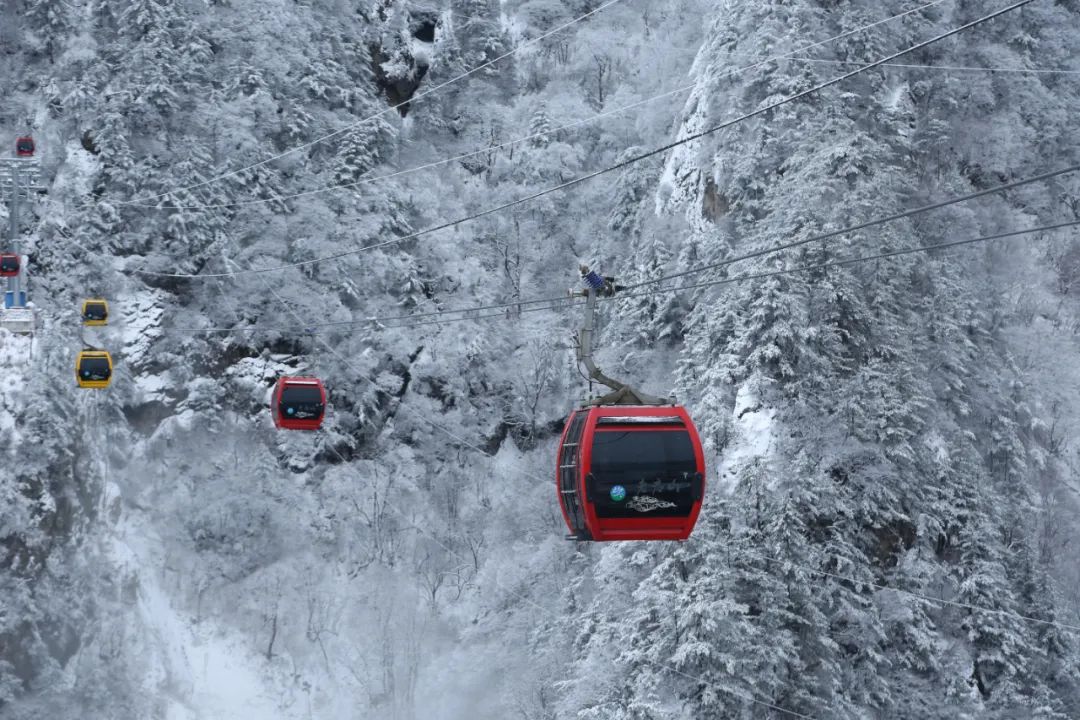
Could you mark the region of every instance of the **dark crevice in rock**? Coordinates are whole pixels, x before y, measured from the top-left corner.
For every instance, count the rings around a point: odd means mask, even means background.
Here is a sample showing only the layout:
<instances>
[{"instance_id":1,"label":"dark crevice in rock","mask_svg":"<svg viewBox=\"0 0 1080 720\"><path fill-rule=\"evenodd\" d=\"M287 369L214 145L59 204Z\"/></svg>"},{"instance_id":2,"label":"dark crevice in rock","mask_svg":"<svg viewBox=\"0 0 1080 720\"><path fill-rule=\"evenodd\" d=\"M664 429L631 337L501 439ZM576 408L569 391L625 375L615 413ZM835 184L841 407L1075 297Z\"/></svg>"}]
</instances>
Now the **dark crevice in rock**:
<instances>
[{"instance_id":1,"label":"dark crevice in rock","mask_svg":"<svg viewBox=\"0 0 1080 720\"><path fill-rule=\"evenodd\" d=\"M702 198L702 214L704 218L714 223L718 221L730 211L730 201L724 194L720 193L713 179L709 177L706 181Z\"/></svg>"},{"instance_id":2,"label":"dark crevice in rock","mask_svg":"<svg viewBox=\"0 0 1080 720\"><path fill-rule=\"evenodd\" d=\"M412 29L412 36L421 42L430 43L434 43L437 23L435 19L431 17L422 17L418 18Z\"/></svg>"},{"instance_id":3,"label":"dark crevice in rock","mask_svg":"<svg viewBox=\"0 0 1080 720\"><path fill-rule=\"evenodd\" d=\"M86 130L81 137L81 144L84 149L94 155L100 154L100 150L97 146L90 130Z\"/></svg>"},{"instance_id":4,"label":"dark crevice in rock","mask_svg":"<svg viewBox=\"0 0 1080 720\"><path fill-rule=\"evenodd\" d=\"M493 435L487 438L482 447L485 453L489 455L494 455L498 451L502 444L509 435L514 425L504 421L497 426Z\"/></svg>"},{"instance_id":5,"label":"dark crevice in rock","mask_svg":"<svg viewBox=\"0 0 1080 720\"><path fill-rule=\"evenodd\" d=\"M371 46L371 52L372 68L377 86L382 90L391 106L396 107L402 117L407 116L410 106L409 101L415 94L428 70L428 65L411 62L412 70L407 76L391 78L387 74L382 65L389 59L380 46Z\"/></svg>"},{"instance_id":6,"label":"dark crevice in rock","mask_svg":"<svg viewBox=\"0 0 1080 720\"><path fill-rule=\"evenodd\" d=\"M134 406L124 406L122 410L128 425L136 432L147 437L153 434L163 421L174 414L175 410L174 405L155 400Z\"/></svg>"}]
</instances>

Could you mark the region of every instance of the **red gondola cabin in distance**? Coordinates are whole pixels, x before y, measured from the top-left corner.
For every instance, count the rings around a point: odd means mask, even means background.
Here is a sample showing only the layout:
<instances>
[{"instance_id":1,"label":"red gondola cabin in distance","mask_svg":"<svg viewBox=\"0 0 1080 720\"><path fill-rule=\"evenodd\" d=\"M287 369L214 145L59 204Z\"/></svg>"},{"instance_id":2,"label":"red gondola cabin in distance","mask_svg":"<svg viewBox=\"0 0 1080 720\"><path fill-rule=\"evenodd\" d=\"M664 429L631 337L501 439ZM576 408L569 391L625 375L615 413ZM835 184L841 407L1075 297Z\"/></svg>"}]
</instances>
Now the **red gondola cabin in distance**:
<instances>
[{"instance_id":1,"label":"red gondola cabin in distance","mask_svg":"<svg viewBox=\"0 0 1080 720\"><path fill-rule=\"evenodd\" d=\"M570 533L579 540L609 541L618 540L687 540L698 518L705 489L705 464L700 439L687 411L682 406L604 405L578 409L569 417L561 440L557 468L557 485L559 502Z\"/></svg>"},{"instance_id":2,"label":"red gondola cabin in distance","mask_svg":"<svg viewBox=\"0 0 1080 720\"><path fill-rule=\"evenodd\" d=\"M13 253L0 253L0 277L14 277L19 274L21 264L19 256Z\"/></svg>"},{"instance_id":3,"label":"red gondola cabin in distance","mask_svg":"<svg viewBox=\"0 0 1080 720\"><path fill-rule=\"evenodd\" d=\"M280 377L277 382L271 399L271 410L275 426L280 429L305 430L316 430L320 428L324 419L326 400L326 391L321 381L317 378L305 377Z\"/></svg>"},{"instance_id":4,"label":"red gondola cabin in distance","mask_svg":"<svg viewBox=\"0 0 1080 720\"><path fill-rule=\"evenodd\" d=\"M33 138L29 136L23 136L16 139L16 155L19 157L31 157L34 155L35 145Z\"/></svg>"}]
</instances>

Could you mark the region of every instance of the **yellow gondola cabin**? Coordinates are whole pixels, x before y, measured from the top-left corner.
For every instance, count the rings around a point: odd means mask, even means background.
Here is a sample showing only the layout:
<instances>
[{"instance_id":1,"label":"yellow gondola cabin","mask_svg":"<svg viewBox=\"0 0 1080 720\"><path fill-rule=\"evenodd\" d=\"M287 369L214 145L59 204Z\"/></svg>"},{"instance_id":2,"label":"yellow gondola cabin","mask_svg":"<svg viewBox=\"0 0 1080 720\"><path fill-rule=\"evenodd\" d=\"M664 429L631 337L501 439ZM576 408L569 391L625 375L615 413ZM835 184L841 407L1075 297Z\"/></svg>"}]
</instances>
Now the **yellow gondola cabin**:
<instances>
[{"instance_id":1,"label":"yellow gondola cabin","mask_svg":"<svg viewBox=\"0 0 1080 720\"><path fill-rule=\"evenodd\" d=\"M80 388L107 388L110 384L113 368L111 356L107 351L89 350L79 352L76 362L76 378Z\"/></svg>"},{"instance_id":2,"label":"yellow gondola cabin","mask_svg":"<svg viewBox=\"0 0 1080 720\"><path fill-rule=\"evenodd\" d=\"M109 312L107 301L103 299L88 299L83 301L82 306L82 321L84 325L93 326L107 325Z\"/></svg>"}]
</instances>

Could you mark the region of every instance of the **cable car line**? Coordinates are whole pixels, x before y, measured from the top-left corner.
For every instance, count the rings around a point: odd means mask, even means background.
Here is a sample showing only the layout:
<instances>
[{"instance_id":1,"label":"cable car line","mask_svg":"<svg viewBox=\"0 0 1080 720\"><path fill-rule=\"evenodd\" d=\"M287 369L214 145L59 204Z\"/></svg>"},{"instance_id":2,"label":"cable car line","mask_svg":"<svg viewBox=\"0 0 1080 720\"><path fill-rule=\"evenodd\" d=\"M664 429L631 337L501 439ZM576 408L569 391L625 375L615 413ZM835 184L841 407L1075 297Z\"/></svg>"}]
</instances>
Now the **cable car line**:
<instances>
[{"instance_id":1,"label":"cable car line","mask_svg":"<svg viewBox=\"0 0 1080 720\"><path fill-rule=\"evenodd\" d=\"M792 567L800 568L808 572L849 582L856 586L861 585L908 595L927 602L958 607L976 611L991 613L1027 622L1031 622L1054 626L1073 632L1080 632L1080 626L1076 626L1027 616L1005 610L988 608L961 602L931 597L917 592L848 577L785 560L764 556L749 550L742 550L745 554ZM1080 220L1073 220L1052 225L1024 230L1007 232L979 238L956 241L920 248L901 250L878 254L875 258L857 258L771 273L771 275L810 269L861 262L879 257L889 257L923 251L935 248L950 247L1017 235L1080 225ZM618 406L608 406L612 412L619 412ZM617 431L613 436L618 437L628 433ZM668 666L656 663L662 667ZM491 454L480 450L487 455Z\"/></svg>"},{"instance_id":2,"label":"cable car line","mask_svg":"<svg viewBox=\"0 0 1080 720\"><path fill-rule=\"evenodd\" d=\"M276 202L316 195L341 189L349 189L449 164L542 137L554 137L559 133L579 126L589 124L605 118L640 106L694 89L695 84L689 84L624 106L615 108L547 130L520 137L499 144L483 147L460 155L382 175L361 178L355 181L284 195L233 202L190 205L169 205L129 202L124 205L164 210L203 210L238 207ZM946 0L933 0L927 3L899 14L880 20L782 54L772 56L748 65L722 73L718 79L725 79L765 65L787 59L797 59L792 55L823 46L939 4Z\"/></svg>"},{"instance_id":3,"label":"cable car line","mask_svg":"<svg viewBox=\"0 0 1080 720\"><path fill-rule=\"evenodd\" d=\"M802 91L769 104L735 118L645 152L615 164L508 202L361 249L336 253L322 257L264 268L250 268L239 273L209 273L203 274L163 273L136 269L129 272L148 276L192 279L229 278L241 274L259 274L306 266L351 256L367 250L419 237L503 211L553 193L573 187L589 180L623 168L758 116L827 88L879 66L889 61L928 46L1029 4L1036 0L1019 0L1013 4L880 59Z\"/></svg>"},{"instance_id":4,"label":"cable car line","mask_svg":"<svg viewBox=\"0 0 1080 720\"><path fill-rule=\"evenodd\" d=\"M815 720L810 716L779 706L704 680L657 661L647 660L652 664L719 690L734 697L806 720ZM448 430L420 413L413 413L405 404L399 404L398 411L407 413L449 436L458 443L474 450L489 458L494 458L495 454L488 451ZM467 559L449 547L431 532L422 529L410 520L407 515L394 504L388 501L383 505L392 509L411 525L432 539L450 554L463 561ZM524 595L506 587L495 577L492 582L506 592L558 620L561 616ZM366 374L359 372L348 358L327 341L320 340L323 346L360 377L374 383ZM274 298L296 319L303 322L303 317L276 292L268 280L263 279L263 283ZM332 443L327 443L326 447L336 454L346 468L350 466L348 462ZM518 471L519 474L528 476L546 484L549 480L527 471Z\"/></svg>"},{"instance_id":5,"label":"cable car line","mask_svg":"<svg viewBox=\"0 0 1080 720\"><path fill-rule=\"evenodd\" d=\"M1005 237L1024 233L1070 226L1080 225L1080 219L1042 228L1035 228L1024 231L1018 231L980 238L959 241L921 248L904 250L879 254L884 257L928 250L934 247L948 247L1000 237ZM803 570L837 578L857 584L861 582L881 589L894 591L919 597L919 593L866 582L844 577L836 574L804 567ZM732 690L716 685L710 685L741 699L760 704L795 716L804 718L808 716L776 706L749 696L745 696ZM494 455L474 444L457 436L421 415L416 415L431 426L444 432L459 442L489 457ZM1005 611L982 608L965 604L954 603L950 601L942 601L951 604L957 604L971 609L1011 616L1019 619L1056 624L1049 621L1040 621L1034 618L1009 613ZM303 318L273 289L269 282L264 280L267 288L289 313L302 322ZM322 341L323 345L349 367L356 371L349 360L332 345L326 341ZM512 594L526 601L531 605L555 616L553 612L518 593L508 590ZM688 677L693 677L677 669L656 661L646 660L652 664L667 669L675 673ZM436 537L429 535L449 553L456 556L460 556ZM845 264L867 260L872 258L857 258L839 262L834 264ZM331 450L337 454L344 464L348 464L344 457L329 443ZM407 519L408 519L394 504L386 504ZM931 602L939 602L939 600L921 595L921 599ZM707 681L700 678L692 678L708 685ZM793 272L799 269L793 269L774 273ZM399 406L400 411L409 411L405 406ZM535 477L534 473L521 473ZM788 565L795 567L794 563L787 562ZM496 578L496 584L502 586ZM772 559L779 563L786 562ZM358 377L366 377L362 373ZM727 282L735 279L726 279ZM662 290L648 292L657 292Z\"/></svg>"},{"instance_id":6,"label":"cable car line","mask_svg":"<svg viewBox=\"0 0 1080 720\"><path fill-rule=\"evenodd\" d=\"M521 306L536 305L546 303L561 303L574 304L575 298L566 295L554 297L532 299L478 306L387 317L373 316L361 319L320 322L301 328L293 326L276 326L256 325L232 328L228 327L219 327L206 329L203 334L231 334L235 332L275 331L305 331L311 328L346 327L367 324L379 326L395 321L442 317L447 314L466 314L498 309L511 310ZM519 312L531 312L560 309L561 308L523 308ZM412 324L399 327L412 327ZM433 324L437 321L422 324ZM498 313L493 316L506 314Z\"/></svg>"},{"instance_id":7,"label":"cable car line","mask_svg":"<svg viewBox=\"0 0 1080 720\"><path fill-rule=\"evenodd\" d=\"M624 286L618 297L632 297L640 294L624 292L711 270L717 269L742 261L776 253L813 242L827 240L838 236L905 218L1064 175L1080 171L1078 164L964 195L933 203L789 243L774 246L696 268ZM408 321L429 318L440 318L449 314L472 313L500 309L512 309L524 306L547 303L570 304L575 298L565 295L519 300L395 316L375 316L362 319L324 322L307 326L302 329L356 326L370 323L376 325L403 320ZM300 331L297 327L252 325L244 327L223 327L207 329L206 333L224 333L265 331ZM453 322L471 318L452 318L415 325L426 325ZM472 319L500 317L503 313L495 313ZM413 327L412 323L393 327ZM532 312L536 309L522 309L521 312ZM562 308L556 307L547 309L557 310Z\"/></svg>"},{"instance_id":8,"label":"cable car line","mask_svg":"<svg viewBox=\"0 0 1080 720\"><path fill-rule=\"evenodd\" d=\"M911 591L847 577L834 573L809 567L743 550L747 554L782 565L800 568L804 571L845 581L857 585L862 585L913 596L927 602L951 605L977 611L992 613L1025 621L1042 623L1072 630L1080 630L1076 627L996 609L983 608L978 606L935 598ZM643 658L648 663L722 691L735 697L801 718L811 717L723 687L691 675L661 662ZM1080 219L1044 228L1037 228L971 240L943 243L938 247L948 247L988 239L992 237L1002 237L1053 228L1080 225ZM448 552L459 559L464 558L435 536L411 522L405 514L392 503L386 505L403 517L411 526L432 538ZM418 416L430 425L445 432L463 444L489 457L494 455L472 443L460 438L423 416ZM505 587L495 577L494 582L505 591L523 600L530 605L558 618L553 611L540 605L531 599ZM287 311L299 320L304 321L273 289L267 281L268 289ZM351 368L349 360L330 344L323 341L324 346ZM880 254L886 256L928 250L928 247ZM326 444L347 467L348 462L332 444ZM840 262L847 263L866 260L870 258L861 258ZM407 410L406 406L399 406L401 411ZM521 473L535 477L533 473Z\"/></svg>"},{"instance_id":9,"label":"cable car line","mask_svg":"<svg viewBox=\"0 0 1080 720\"><path fill-rule=\"evenodd\" d=\"M114 201L110 203L116 206L137 204L165 197L171 194L190 191L262 166L344 134L370 121L410 103L415 102L497 63L558 33L624 0L607 0L609 1L536 37L528 40L500 55L442 83L434 86L409 98L330 133L255 163L223 173L197 183L143 198L138 198L128 201Z\"/></svg>"},{"instance_id":10,"label":"cable car line","mask_svg":"<svg viewBox=\"0 0 1080 720\"><path fill-rule=\"evenodd\" d=\"M891 67L913 69L924 69L948 71L974 71L1004 73L1031 74L1080 74L1080 70L1064 69L984 67L974 66L951 66L920 64L884 63L883 67ZM836 64L841 65L857 65L857 61L849 61L819 58L795 57L788 57L787 59L798 62Z\"/></svg>"},{"instance_id":11,"label":"cable car line","mask_svg":"<svg viewBox=\"0 0 1080 720\"><path fill-rule=\"evenodd\" d=\"M726 278L682 286L641 290L637 292L620 293L614 298L638 297L697 289L754 280L863 263L888 258L987 242L1040 232L1045 232L1080 225L1080 220L1071 220L1049 225L1010 231L984 236L868 255L815 264ZM494 313L477 317L462 317L416 323L418 325L449 323L490 318L507 318L506 313ZM391 328L408 328L414 325L404 323ZM552 308L540 308L546 310Z\"/></svg>"},{"instance_id":12,"label":"cable car line","mask_svg":"<svg viewBox=\"0 0 1080 720\"><path fill-rule=\"evenodd\" d=\"M503 318L509 320L514 319L516 315L527 313L551 311L556 312L569 308L579 307L583 303L577 302L573 302L555 307L541 307L527 308L510 312L505 311L472 316L468 315L459 318L441 319L431 319L419 322L385 325L385 329L409 328L457 322L468 320L478 320L492 318Z\"/></svg>"},{"instance_id":13,"label":"cable car line","mask_svg":"<svg viewBox=\"0 0 1080 720\"><path fill-rule=\"evenodd\" d=\"M698 289L786 275L809 271L826 269L856 264L894 257L975 244L1040 232L1045 232L1080 225L1080 219L1050 225L1011 231L985 236L869 255L815 264L726 278L676 287L660 288L629 293L620 293L616 298L645 296ZM404 323L388 326L387 329L407 328L430 325L439 325L474 320L499 319L509 320L516 319L504 312L472 316L427 320L415 323ZM555 311L575 306L567 305L559 308L541 308L523 309L522 313L550 310ZM296 328L278 328L282 330L296 330Z\"/></svg>"},{"instance_id":14,"label":"cable car line","mask_svg":"<svg viewBox=\"0 0 1080 720\"><path fill-rule=\"evenodd\" d=\"M886 252L810 265L734 277L670 288L661 288L626 294L622 297L634 297L704 288L750 280L761 279L807 271L825 269L889 258L986 242L1040 232L1045 232L1080 225L1080 220L1072 220L1050 225L1011 231L961 240Z\"/></svg>"},{"instance_id":15,"label":"cable car line","mask_svg":"<svg viewBox=\"0 0 1080 720\"><path fill-rule=\"evenodd\" d=\"M1040 232L1045 232L1080 225L1080 219L1043 226L1010 231L984 236L868 255L803 266L725 278L687 285L641 290L634 292L619 293L615 299L679 292L760 279L863 263L888 258L987 242ZM315 329L332 325L336 326L369 323L379 319L370 319L332 323L312 324L303 328L282 326L276 327L254 326L247 328L221 328L210 331L227 333L260 330L291 331L311 335L316 334ZM460 317L434 319L411 323L387 325L386 329L410 328L421 326L448 324L466 321L502 318L512 320L513 316L504 311L474 316L464 315ZM559 307L523 308L520 313L563 310L581 305L581 303L569 303ZM421 314L413 317L429 317L430 314ZM463 309L454 312L467 312Z\"/></svg>"},{"instance_id":16,"label":"cable car line","mask_svg":"<svg viewBox=\"0 0 1080 720\"><path fill-rule=\"evenodd\" d=\"M806 270L831 266L848 264L856 262L861 262L874 259L906 254L917 252L925 251L938 248L943 248L983 241L1012 236L1020 234L1040 231L1060 228L1070 226L1074 226L1080 224L1080 220L1077 221L1067 222L1045 227L1000 234L998 235L966 240L940 244L941 245L929 246L920 248L884 253L880 255L863 258L859 258L851 259L834 263L827 263L815 266L809 266L802 268L797 268L792 270L782 271L773 274L783 274L787 272L793 272L801 270ZM755 699L751 696L743 696L732 690L719 685L714 685L700 678L696 678L693 676L671 667L647 658L641 658L645 661L673 672L688 678L693 679L709 686L714 687L721 691L748 701L763 705L772 709L789 714L796 717L809 718L810 716L793 711ZM948 603L986 612L994 612L1026 620L1033 620L1037 622L1042 622L1053 625L1057 624L1049 621L1042 621L1032 618L1028 618L1024 616L1012 614L1005 611L997 610L990 610L973 606L957 603ZM444 428L443 428L424 417L418 414L424 421L433 426L454 437L460 442L481 452L490 457L494 457L494 455L473 444L459 438L458 438ZM1032 1L1033 0L1024 0L1021 2L1017 3L1013 6L985 18L984 19L989 19L1008 11L1024 5ZM666 288L662 289L658 289L650 292L635 293L639 295L650 294L658 292L665 292L682 290L688 288ZM347 365L351 367L351 363L339 353L328 343L324 342L324 345L340 358L341 358L345 361ZM682 144L682 142L687 142L701 136L727 126L718 126L717 128L700 134L695 137L691 137L679 142L678 144ZM916 593L912 593L883 586L874 585L873 583L863 583L865 584L884 589L893 590L918 596ZM268 284L268 288L273 295L288 308L289 307ZM816 571L821 574L842 579L846 579L841 576L821 571ZM754 276L748 276L745 278L727 279L723 281L708 284L719 284L722 282L732 282L738 279L747 279ZM554 615L553 612L527 599L531 604L544 610ZM572 185L594 176L595 174L571 182L567 185ZM664 149L654 151L649 154L637 159L643 159L658 152L662 152ZM821 87L826 87L845 78L841 78L815 89L821 89ZM646 284L654 284L663 280L657 280L650 283L646 283L640 284L634 287L641 287ZM601 172L607 172L630 163L623 163L618 166ZM859 72L861 72L875 66L880 63L862 68ZM936 599L925 597L923 599L933 602L938 602ZM524 310L521 312L537 310L543 310L548 308L536 308L532 310ZM341 457L341 455L331 444L331 449ZM292 314L299 319L303 320L297 313L293 312ZM249 272L266 272L266 270L252 270ZM399 410L406 411L407 407L401 406ZM209 276L187 276L190 277L211 277ZM903 52L909 52L915 49L915 47ZM553 192L554 190L546 191L541 194L547 194L547 192ZM805 94L805 93L790 99L792 100ZM857 583L862 581L851 580L851 582ZM852 73L844 77L849 77L856 73ZM454 555L453 551L446 548L450 552ZM408 327L406 324L399 327ZM619 0L613 0L612 4ZM973 23L964 27L970 27ZM665 149L669 149L675 145L673 145ZM365 377L362 373L359 377ZM185 277L183 276L171 276L174 277ZM632 296L636 294L632 293L629 295ZM499 582L496 578L495 583ZM539 195L535 195L534 197L539 197ZM304 265L309 263L300 263ZM776 562L785 562L776 560ZM767 110L773 108L765 108ZM513 304L521 304L520 302ZM437 323L441 321L433 321ZM947 37L948 35L942 36L943 37ZM471 319L469 318L461 318L464 319ZM707 284L702 284L703 286ZM792 565L792 563L787 564Z\"/></svg>"},{"instance_id":17,"label":"cable car line","mask_svg":"<svg viewBox=\"0 0 1080 720\"><path fill-rule=\"evenodd\" d=\"M693 85L685 85L672 90L646 98L627 105L602 112L537 133L516 138L460 154L453 157L407 168L384 175L365 177L350 182L281 195L275 195L271 198L258 198L228 203L208 203L197 205L167 205L144 203L125 203L130 206L166 210L201 210L231 207L241 207L294 200L337 190L346 190L420 172L435 167L439 167L517 145L539 137L551 137L575 127L588 124L668 97L693 90ZM762 65L770 60L762 60Z\"/></svg>"}]
</instances>

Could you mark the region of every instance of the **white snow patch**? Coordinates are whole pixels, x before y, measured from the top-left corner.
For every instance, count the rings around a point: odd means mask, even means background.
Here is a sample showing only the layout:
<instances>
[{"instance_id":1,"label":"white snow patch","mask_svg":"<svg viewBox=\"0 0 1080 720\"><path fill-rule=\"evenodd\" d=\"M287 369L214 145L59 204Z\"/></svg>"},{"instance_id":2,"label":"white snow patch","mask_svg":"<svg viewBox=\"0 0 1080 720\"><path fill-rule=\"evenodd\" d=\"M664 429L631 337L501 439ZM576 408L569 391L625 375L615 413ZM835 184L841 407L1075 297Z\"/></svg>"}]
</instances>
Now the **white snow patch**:
<instances>
[{"instance_id":1,"label":"white snow patch","mask_svg":"<svg viewBox=\"0 0 1080 720\"><path fill-rule=\"evenodd\" d=\"M655 196L654 211L657 217L672 212L675 206L690 203L697 191L701 173L696 160L697 154L700 150L700 142L694 141L673 150L664 166ZM704 130L706 119L698 103L699 87L688 98L678 138L683 139Z\"/></svg>"},{"instance_id":2,"label":"white snow patch","mask_svg":"<svg viewBox=\"0 0 1080 720\"><path fill-rule=\"evenodd\" d=\"M430 66L432 63L432 48L433 44L413 38L411 45L411 51L415 64L419 66Z\"/></svg>"},{"instance_id":3,"label":"white snow patch","mask_svg":"<svg viewBox=\"0 0 1080 720\"><path fill-rule=\"evenodd\" d=\"M254 401L269 405L273 389L273 382L277 377L301 375L305 374L305 366L297 367L285 361L293 359L289 356L276 355L269 358L242 358L227 369L225 373L230 383L250 394L250 398Z\"/></svg>"},{"instance_id":4,"label":"white snow patch","mask_svg":"<svg viewBox=\"0 0 1080 720\"><path fill-rule=\"evenodd\" d=\"M65 145L64 150L65 154L64 161L59 167L50 190L50 196L63 197L79 197L90 194L92 188L92 181L100 169L100 163L94 155L83 148L79 141L71 141Z\"/></svg>"},{"instance_id":5,"label":"white snow patch","mask_svg":"<svg viewBox=\"0 0 1080 720\"><path fill-rule=\"evenodd\" d=\"M112 554L118 566L137 580L137 598L138 618L147 639L144 682L147 692L164 699L166 704L165 717L169 720L274 720L287 718L272 698L276 693L270 689L259 669L260 659L243 646L241 641L204 621L197 625L172 606L161 586L158 569L164 565L157 543L146 527L136 528L132 522L124 521L118 527L112 545Z\"/></svg>"},{"instance_id":6,"label":"white snow patch","mask_svg":"<svg viewBox=\"0 0 1080 720\"><path fill-rule=\"evenodd\" d=\"M519 46L523 40L526 28L525 24L515 15L508 15L505 11L501 11L499 16L500 26L508 35L511 42L514 47ZM500 0L500 5L505 5L505 0Z\"/></svg>"},{"instance_id":7,"label":"white snow patch","mask_svg":"<svg viewBox=\"0 0 1080 720\"><path fill-rule=\"evenodd\" d=\"M135 294L116 309L122 310L122 314L114 311L110 302L110 315L123 320L122 337L125 360L132 365L138 365L141 360L149 357L150 345L163 334L160 326L164 311L165 301L157 291L144 291ZM112 316L109 324L113 323Z\"/></svg>"},{"instance_id":8,"label":"white snow patch","mask_svg":"<svg viewBox=\"0 0 1080 720\"><path fill-rule=\"evenodd\" d=\"M14 435L13 449L19 447L19 436L15 421L16 416L21 407L24 395L23 389L27 380L26 375L30 368L32 341L32 336L14 334L0 328L0 370L4 379L0 391L0 430L12 430Z\"/></svg>"},{"instance_id":9,"label":"white snow patch","mask_svg":"<svg viewBox=\"0 0 1080 720\"><path fill-rule=\"evenodd\" d=\"M168 379L165 374L158 374L154 375L141 375L134 377L136 389L142 394L142 402L148 402L157 400L164 401L167 399L164 390L170 386Z\"/></svg>"},{"instance_id":10,"label":"white snow patch","mask_svg":"<svg viewBox=\"0 0 1080 720\"><path fill-rule=\"evenodd\" d=\"M773 441L773 431L775 410L761 407L756 391L751 383L747 382L740 387L737 394L733 411L732 440L729 450L724 453L718 468L718 483L725 493L730 493L733 489L740 472L752 464L770 460Z\"/></svg>"},{"instance_id":11,"label":"white snow patch","mask_svg":"<svg viewBox=\"0 0 1080 720\"><path fill-rule=\"evenodd\" d=\"M895 112L901 105L909 92L909 86L907 82L902 82L889 90L885 105L888 110Z\"/></svg>"},{"instance_id":12,"label":"white snow patch","mask_svg":"<svg viewBox=\"0 0 1080 720\"><path fill-rule=\"evenodd\" d=\"M949 455L948 446L943 437L935 431L931 431L927 436L925 441L928 448L935 452L935 458L939 463L946 464L949 459Z\"/></svg>"}]
</instances>

